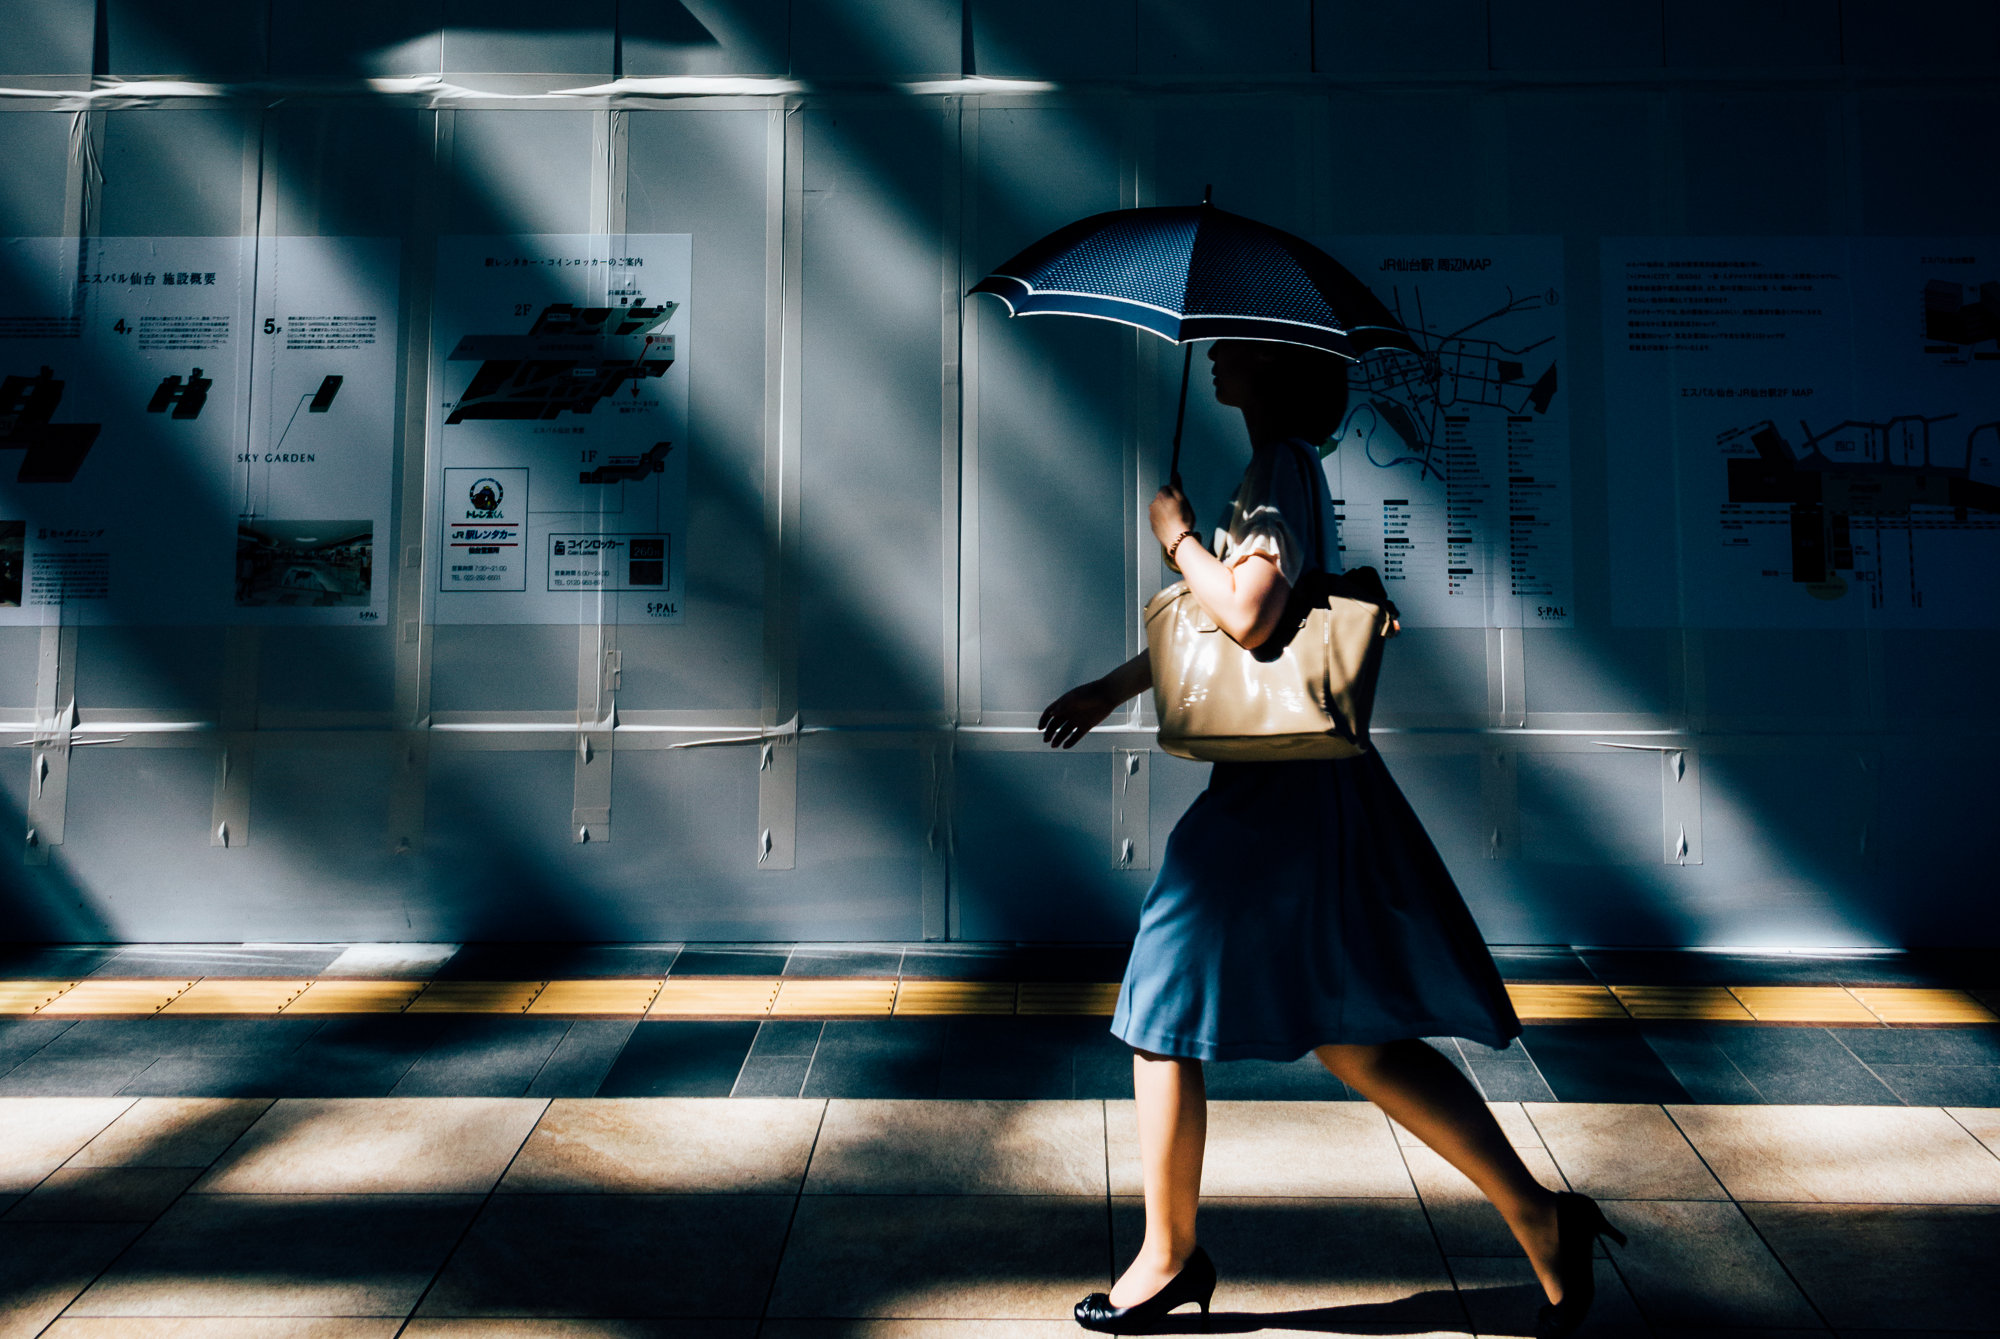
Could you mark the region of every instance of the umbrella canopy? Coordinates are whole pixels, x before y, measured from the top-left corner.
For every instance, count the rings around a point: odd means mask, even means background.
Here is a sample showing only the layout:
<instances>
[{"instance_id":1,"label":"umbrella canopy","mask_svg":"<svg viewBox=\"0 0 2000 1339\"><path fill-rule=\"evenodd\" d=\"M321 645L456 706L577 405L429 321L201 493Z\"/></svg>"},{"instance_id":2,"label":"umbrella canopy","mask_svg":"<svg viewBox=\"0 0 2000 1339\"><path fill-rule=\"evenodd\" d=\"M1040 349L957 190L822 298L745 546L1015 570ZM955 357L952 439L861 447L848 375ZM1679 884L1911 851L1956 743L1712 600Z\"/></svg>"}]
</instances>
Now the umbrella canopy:
<instances>
[{"instance_id":1,"label":"umbrella canopy","mask_svg":"<svg viewBox=\"0 0 2000 1339\"><path fill-rule=\"evenodd\" d=\"M999 297L1014 315L1060 314L1112 320L1144 329L1176 343L1225 338L1275 341L1316 347L1353 361L1375 348L1418 349L1411 337L1362 282L1318 248L1291 234L1204 202L1199 205L1128 209L1099 214L1065 226L1015 255L970 291Z\"/></svg>"}]
</instances>

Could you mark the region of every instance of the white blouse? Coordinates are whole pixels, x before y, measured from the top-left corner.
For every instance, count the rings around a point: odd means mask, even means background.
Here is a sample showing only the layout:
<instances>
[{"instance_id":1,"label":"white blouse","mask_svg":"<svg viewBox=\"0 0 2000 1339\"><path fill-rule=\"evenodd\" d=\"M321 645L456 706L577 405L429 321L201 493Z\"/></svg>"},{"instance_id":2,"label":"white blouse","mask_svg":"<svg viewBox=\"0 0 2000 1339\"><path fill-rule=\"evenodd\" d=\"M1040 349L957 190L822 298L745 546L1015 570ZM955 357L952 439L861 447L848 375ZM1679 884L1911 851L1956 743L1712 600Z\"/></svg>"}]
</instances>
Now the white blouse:
<instances>
[{"instance_id":1,"label":"white blouse","mask_svg":"<svg viewBox=\"0 0 2000 1339\"><path fill-rule=\"evenodd\" d=\"M1326 571L1335 575L1342 571L1337 524L1331 506L1324 501L1327 493L1323 472L1317 488L1309 484L1303 469L1320 469L1318 450L1310 444L1286 442L1255 451L1221 524L1215 531L1211 550L1226 565L1234 567L1256 553L1273 559L1287 583L1295 585L1301 573L1312 566L1318 557L1311 549L1310 507L1320 506L1320 532L1324 535Z\"/></svg>"}]
</instances>

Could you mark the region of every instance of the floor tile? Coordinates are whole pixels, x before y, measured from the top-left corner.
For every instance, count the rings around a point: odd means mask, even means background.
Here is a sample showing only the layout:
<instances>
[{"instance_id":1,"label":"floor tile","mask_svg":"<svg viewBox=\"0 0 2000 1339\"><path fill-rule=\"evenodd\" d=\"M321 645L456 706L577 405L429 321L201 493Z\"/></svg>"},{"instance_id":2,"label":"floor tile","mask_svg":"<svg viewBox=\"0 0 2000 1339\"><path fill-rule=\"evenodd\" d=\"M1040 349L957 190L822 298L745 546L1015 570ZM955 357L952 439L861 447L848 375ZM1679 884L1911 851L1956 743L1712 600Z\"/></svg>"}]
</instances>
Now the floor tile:
<instances>
[{"instance_id":1,"label":"floor tile","mask_svg":"<svg viewBox=\"0 0 2000 1339\"><path fill-rule=\"evenodd\" d=\"M1649 1321L1656 1327L1762 1326L1814 1328L1822 1325L1816 1314L1736 1205L1724 1202L1628 1201L1604 1204L1607 1219L1629 1234L1629 1246L1612 1249L1614 1262Z\"/></svg>"},{"instance_id":2,"label":"floor tile","mask_svg":"<svg viewBox=\"0 0 2000 1339\"><path fill-rule=\"evenodd\" d=\"M1356 1096L1314 1056L1309 1055L1293 1062L1275 1062L1252 1060L1212 1063L1205 1066L1205 1083L1211 1100L1264 1101L1348 1101Z\"/></svg>"},{"instance_id":3,"label":"floor tile","mask_svg":"<svg viewBox=\"0 0 2000 1339\"><path fill-rule=\"evenodd\" d=\"M892 978L898 976L902 955L901 950L885 951L821 949L800 946L791 951L782 969L782 976L789 977Z\"/></svg>"},{"instance_id":4,"label":"floor tile","mask_svg":"<svg viewBox=\"0 0 2000 1339\"><path fill-rule=\"evenodd\" d=\"M110 945L67 945L11 943L0 946L0 979L34 979L56 977L78 979L89 974L117 955L119 947Z\"/></svg>"},{"instance_id":5,"label":"floor tile","mask_svg":"<svg viewBox=\"0 0 2000 1339\"><path fill-rule=\"evenodd\" d=\"M386 1095L442 1033L451 1020L440 1015L394 1016L328 1017L302 1046L292 1054L278 1080L280 1093L289 1096L357 1097Z\"/></svg>"},{"instance_id":6,"label":"floor tile","mask_svg":"<svg viewBox=\"0 0 2000 1339\"><path fill-rule=\"evenodd\" d=\"M1725 953L1640 949L1582 949L1579 954L1599 980L1609 985L1835 985L1848 973L1868 974L1867 959L1782 953Z\"/></svg>"},{"instance_id":7,"label":"floor tile","mask_svg":"<svg viewBox=\"0 0 2000 1339\"><path fill-rule=\"evenodd\" d=\"M1900 1105L1902 1101L1825 1029L1809 1027L1738 1027L1716 1026L1708 1028L1710 1038L1768 1102L1781 1104Z\"/></svg>"},{"instance_id":8,"label":"floor tile","mask_svg":"<svg viewBox=\"0 0 2000 1339\"><path fill-rule=\"evenodd\" d=\"M1018 981L1025 975L1021 965L1026 955L1010 947L967 947L928 946L906 949L902 955L900 973L906 979L923 979L981 981Z\"/></svg>"},{"instance_id":9,"label":"floor tile","mask_svg":"<svg viewBox=\"0 0 2000 1339\"><path fill-rule=\"evenodd\" d=\"M580 1019L571 1023L567 1032L529 1085L527 1095L535 1097L595 1097L617 1059L629 1041L639 1021L630 1019Z\"/></svg>"},{"instance_id":10,"label":"floor tile","mask_svg":"<svg viewBox=\"0 0 2000 1339\"><path fill-rule=\"evenodd\" d=\"M784 1057L809 1058L815 1053L824 1025L820 1020L790 1019L771 1019L759 1023L749 1054L754 1058Z\"/></svg>"},{"instance_id":11,"label":"floor tile","mask_svg":"<svg viewBox=\"0 0 2000 1339\"><path fill-rule=\"evenodd\" d=\"M146 1317L68 1317L60 1319L43 1332L43 1339L394 1339L402 1328L399 1318L366 1319L352 1316L305 1318L204 1316L188 1318Z\"/></svg>"},{"instance_id":12,"label":"floor tile","mask_svg":"<svg viewBox=\"0 0 2000 1339\"><path fill-rule=\"evenodd\" d=\"M1826 1031L1865 1064L1872 1067L1881 1064L1943 1066L2000 1066L2000 1029L1988 1027L1913 1027L1909 1028L1833 1028Z\"/></svg>"},{"instance_id":13,"label":"floor tile","mask_svg":"<svg viewBox=\"0 0 2000 1339\"><path fill-rule=\"evenodd\" d=\"M143 1229L136 1224L70 1224L14 1223L0 1221L0 1334L23 1339L39 1334Z\"/></svg>"},{"instance_id":14,"label":"floor tile","mask_svg":"<svg viewBox=\"0 0 2000 1339\"><path fill-rule=\"evenodd\" d=\"M496 1318L417 1317L401 1333L402 1339L756 1339L759 1322L754 1318L595 1319L577 1318L543 1319L510 1317Z\"/></svg>"},{"instance_id":15,"label":"floor tile","mask_svg":"<svg viewBox=\"0 0 2000 1339\"><path fill-rule=\"evenodd\" d=\"M733 1098L796 1098L801 1095L811 1067L810 1057L784 1056L762 1057L751 1055L739 1072L731 1092Z\"/></svg>"},{"instance_id":16,"label":"floor tile","mask_svg":"<svg viewBox=\"0 0 2000 1339\"><path fill-rule=\"evenodd\" d=\"M1405 1334L1465 1331L1467 1320L1422 1209L1415 1200L1359 1200L1205 1197L1199 1226L1202 1243L1216 1263L1219 1279L1213 1305L1214 1330ZM1114 1257L1120 1269L1131 1259L1144 1232L1141 1201L1122 1197L1113 1206Z\"/></svg>"},{"instance_id":17,"label":"floor tile","mask_svg":"<svg viewBox=\"0 0 2000 1339\"><path fill-rule=\"evenodd\" d=\"M1028 1319L966 1320L879 1318L813 1319L787 1318L764 1321L759 1339L1063 1339L1075 1336L1079 1330L1072 1319L1032 1320Z\"/></svg>"},{"instance_id":18,"label":"floor tile","mask_svg":"<svg viewBox=\"0 0 2000 1339\"><path fill-rule=\"evenodd\" d=\"M298 1072L290 1057L281 1055L248 1055L202 1056L174 1055L157 1058L134 1075L120 1089L121 1093L148 1098L178 1096L226 1099L265 1100L294 1092ZM358 1095L370 1096L383 1094L400 1074L401 1070L363 1088ZM331 1082L340 1071L324 1068L312 1074L309 1081L315 1088Z\"/></svg>"},{"instance_id":19,"label":"floor tile","mask_svg":"<svg viewBox=\"0 0 2000 1339\"><path fill-rule=\"evenodd\" d=\"M196 1167L90 1167L58 1169L8 1212L7 1222L149 1222L158 1217L200 1174Z\"/></svg>"},{"instance_id":20,"label":"floor tile","mask_svg":"<svg viewBox=\"0 0 2000 1339\"><path fill-rule=\"evenodd\" d=\"M1873 1064L1870 1069L1902 1100L1914 1106L1952 1106L1965 1105L2000 1106L2000 1065L1974 1066L1941 1066Z\"/></svg>"},{"instance_id":21,"label":"floor tile","mask_svg":"<svg viewBox=\"0 0 2000 1339\"><path fill-rule=\"evenodd\" d=\"M1073 1055L1075 1095L1078 1099L1131 1100L1134 1095L1132 1053L1121 1044L1114 1046L1078 1046Z\"/></svg>"},{"instance_id":22,"label":"floor tile","mask_svg":"<svg viewBox=\"0 0 2000 1339\"><path fill-rule=\"evenodd\" d=\"M591 1195L496 1196L480 1215L421 1306L422 1316L660 1317L665 1316L754 1316L762 1309L796 1200L790 1196Z\"/></svg>"},{"instance_id":23,"label":"floor tile","mask_svg":"<svg viewBox=\"0 0 2000 1339\"><path fill-rule=\"evenodd\" d=\"M1432 1226L1447 1256L1517 1256L1521 1250L1499 1213L1473 1183L1436 1153L1424 1147L1405 1147L1402 1153ZM1546 1149L1516 1149L1529 1171L1541 1185L1555 1191L1567 1188L1561 1174Z\"/></svg>"},{"instance_id":24,"label":"floor tile","mask_svg":"<svg viewBox=\"0 0 2000 1339\"><path fill-rule=\"evenodd\" d=\"M1516 1251L1507 1258L1451 1258L1448 1263L1475 1331L1482 1336L1533 1334L1536 1314L1547 1299L1529 1262ZM1594 1278L1597 1293L1587 1322L1577 1333L1577 1339L1610 1339L1614 1336L1650 1339L1650 1332L1617 1270L1607 1258L1597 1259Z\"/></svg>"},{"instance_id":25,"label":"floor tile","mask_svg":"<svg viewBox=\"0 0 2000 1339\"><path fill-rule=\"evenodd\" d=\"M726 1097L730 1092L758 1028L755 1021L648 1020L637 1025L597 1091L602 1097Z\"/></svg>"},{"instance_id":26,"label":"floor tile","mask_svg":"<svg viewBox=\"0 0 2000 1339\"><path fill-rule=\"evenodd\" d=\"M807 1194L897 1194L1061 1195L1105 1193L1105 1120L1101 1103L1086 1101L1020 1102L984 1101L882 1101L837 1099L829 1102L805 1185Z\"/></svg>"},{"instance_id":27,"label":"floor tile","mask_svg":"<svg viewBox=\"0 0 2000 1339\"><path fill-rule=\"evenodd\" d=\"M523 1097L572 1025L567 1020L533 1017L466 1017L447 1019L436 1040L399 1079L390 1094L399 1097L452 1096Z\"/></svg>"},{"instance_id":28,"label":"floor tile","mask_svg":"<svg viewBox=\"0 0 2000 1339\"><path fill-rule=\"evenodd\" d=\"M783 973L789 954L789 949L731 949L687 948L676 957L668 969L670 975L686 977L716 975L757 977L778 976Z\"/></svg>"},{"instance_id":29,"label":"floor tile","mask_svg":"<svg viewBox=\"0 0 2000 1339\"><path fill-rule=\"evenodd\" d=\"M275 1103L196 1186L200 1193L264 1194L482 1193L495 1185L548 1104L536 1099L461 1098L457 1099L288 1099Z\"/></svg>"},{"instance_id":30,"label":"floor tile","mask_svg":"<svg viewBox=\"0 0 2000 1339\"><path fill-rule=\"evenodd\" d=\"M1780 1106L1737 1108L1682 1106L1669 1111L1731 1195L1741 1201L1813 1201L1835 1203L1951 1203L2000 1204L2000 1162L1943 1110L1911 1108Z\"/></svg>"},{"instance_id":31,"label":"floor tile","mask_svg":"<svg viewBox=\"0 0 2000 1339\"><path fill-rule=\"evenodd\" d=\"M436 972L436 979L454 981L543 981L571 978L663 977L681 954L680 944L617 944L491 943L466 945Z\"/></svg>"},{"instance_id":32,"label":"floor tile","mask_svg":"<svg viewBox=\"0 0 2000 1339\"><path fill-rule=\"evenodd\" d=\"M1830 1324L1837 1329L1926 1329L1949 1330L1989 1328L1995 1326L1993 1264L2000 1259L2000 1211L1963 1206L1764 1205L1745 1205L1746 1213Z\"/></svg>"},{"instance_id":33,"label":"floor tile","mask_svg":"<svg viewBox=\"0 0 2000 1339\"><path fill-rule=\"evenodd\" d=\"M1095 1047L1103 1026L1095 1019L991 1017L951 1018L940 1073L939 1096L945 1098L1036 1099L1069 1099L1075 1096L1075 1058L1080 1044Z\"/></svg>"},{"instance_id":34,"label":"floor tile","mask_svg":"<svg viewBox=\"0 0 2000 1339\"><path fill-rule=\"evenodd\" d=\"M895 1098L928 1099L937 1097L942 1072L949 1019L912 1018L874 1021L829 1021L824 1027L804 1093L809 1097Z\"/></svg>"},{"instance_id":35,"label":"floor tile","mask_svg":"<svg viewBox=\"0 0 2000 1339\"><path fill-rule=\"evenodd\" d=\"M479 1196L281 1196L184 1195L70 1308L79 1316L402 1316L409 1312L478 1207Z\"/></svg>"},{"instance_id":36,"label":"floor tile","mask_svg":"<svg viewBox=\"0 0 2000 1339\"><path fill-rule=\"evenodd\" d=\"M342 954L343 946L332 945L136 945L125 947L91 973L92 980L124 978L297 976L311 978Z\"/></svg>"},{"instance_id":37,"label":"floor tile","mask_svg":"<svg viewBox=\"0 0 2000 1339\"><path fill-rule=\"evenodd\" d=\"M48 1057L77 1058L258 1055L280 1056L294 1053L330 1024L319 1018L250 1017L206 1018L165 1015L142 1018L91 1018L80 1020L42 1053Z\"/></svg>"},{"instance_id":38,"label":"floor tile","mask_svg":"<svg viewBox=\"0 0 2000 1339\"><path fill-rule=\"evenodd\" d=\"M1460 1051L1484 1097L1489 1101L1554 1101L1555 1096L1518 1038L1504 1050L1496 1051L1476 1043L1461 1043Z\"/></svg>"},{"instance_id":39,"label":"floor tile","mask_svg":"<svg viewBox=\"0 0 2000 1339\"><path fill-rule=\"evenodd\" d=\"M0 1192L25 1193L75 1154L130 1107L131 1099L34 1097L0 1101Z\"/></svg>"},{"instance_id":40,"label":"floor tile","mask_svg":"<svg viewBox=\"0 0 2000 1339\"><path fill-rule=\"evenodd\" d=\"M223 1153L269 1106L268 1100L161 1097L141 1097L70 1160L70 1167L205 1167Z\"/></svg>"},{"instance_id":41,"label":"floor tile","mask_svg":"<svg viewBox=\"0 0 2000 1339\"><path fill-rule=\"evenodd\" d=\"M514 1160L499 1188L504 1192L745 1193L797 1193L821 1123L823 1103L774 1100L684 1099L593 1099L552 1101Z\"/></svg>"},{"instance_id":42,"label":"floor tile","mask_svg":"<svg viewBox=\"0 0 2000 1339\"><path fill-rule=\"evenodd\" d=\"M108 1097L116 1095L152 1062L146 1057L126 1057L75 1059L52 1058L39 1054L13 1067L0 1077L0 1097Z\"/></svg>"},{"instance_id":43,"label":"floor tile","mask_svg":"<svg viewBox=\"0 0 2000 1339\"><path fill-rule=\"evenodd\" d=\"M1640 1029L1642 1037L1694 1102L1709 1103L1757 1104L1767 1100L1714 1040L1712 1029L1700 1024L1651 1024Z\"/></svg>"},{"instance_id":44,"label":"floor tile","mask_svg":"<svg viewBox=\"0 0 2000 1339\"><path fill-rule=\"evenodd\" d=\"M454 944L404 943L381 943L349 945L316 975L320 979L422 979L434 976L462 947Z\"/></svg>"},{"instance_id":45,"label":"floor tile","mask_svg":"<svg viewBox=\"0 0 2000 1339\"><path fill-rule=\"evenodd\" d=\"M1687 1101L1689 1095L1633 1024L1571 1024L1525 1027L1522 1043L1556 1100L1563 1102L1665 1103Z\"/></svg>"},{"instance_id":46,"label":"floor tile","mask_svg":"<svg viewBox=\"0 0 2000 1339\"><path fill-rule=\"evenodd\" d=\"M1555 1104L1531 1104L1525 1108L1570 1187L1599 1199L1721 1200L1728 1197L1697 1153L1661 1106L1562 1102Z\"/></svg>"},{"instance_id":47,"label":"floor tile","mask_svg":"<svg viewBox=\"0 0 2000 1339\"><path fill-rule=\"evenodd\" d=\"M1540 1133L1520 1102L1488 1102L1487 1106L1512 1147L1541 1150L1545 1147ZM1390 1124L1399 1144L1404 1147L1423 1147L1423 1140L1392 1120Z\"/></svg>"},{"instance_id":48,"label":"floor tile","mask_svg":"<svg viewBox=\"0 0 2000 1339\"><path fill-rule=\"evenodd\" d=\"M1413 1197L1415 1192L1387 1118L1371 1105L1356 1103L1210 1102L1202 1184L1204 1195L1237 1196ZM1141 1192L1135 1109L1129 1102L1106 1105L1105 1117L1113 1195L1135 1195Z\"/></svg>"},{"instance_id":49,"label":"floor tile","mask_svg":"<svg viewBox=\"0 0 2000 1339\"><path fill-rule=\"evenodd\" d=\"M76 1023L72 1020L29 1018L0 1018L0 1075L35 1055Z\"/></svg>"},{"instance_id":50,"label":"floor tile","mask_svg":"<svg viewBox=\"0 0 2000 1339\"><path fill-rule=\"evenodd\" d=\"M1948 1113L1964 1128L1996 1155L2000 1157L2000 1109L1993 1108L1979 1109L1952 1108Z\"/></svg>"},{"instance_id":51,"label":"floor tile","mask_svg":"<svg viewBox=\"0 0 2000 1339\"><path fill-rule=\"evenodd\" d=\"M417 1317L401 1333L402 1339L756 1339L759 1322L754 1318L686 1318L658 1319L570 1318L548 1319L511 1317L500 1318Z\"/></svg>"},{"instance_id":52,"label":"floor tile","mask_svg":"<svg viewBox=\"0 0 2000 1339\"><path fill-rule=\"evenodd\" d=\"M1596 980L1577 951L1565 946L1494 946L1490 951L1504 979L1513 982L1589 983Z\"/></svg>"},{"instance_id":53,"label":"floor tile","mask_svg":"<svg viewBox=\"0 0 2000 1339\"><path fill-rule=\"evenodd\" d=\"M768 1312L772 1316L1064 1319L1085 1292L1106 1287L1110 1245L1102 1193L1091 1197L807 1195L800 1201Z\"/></svg>"}]
</instances>

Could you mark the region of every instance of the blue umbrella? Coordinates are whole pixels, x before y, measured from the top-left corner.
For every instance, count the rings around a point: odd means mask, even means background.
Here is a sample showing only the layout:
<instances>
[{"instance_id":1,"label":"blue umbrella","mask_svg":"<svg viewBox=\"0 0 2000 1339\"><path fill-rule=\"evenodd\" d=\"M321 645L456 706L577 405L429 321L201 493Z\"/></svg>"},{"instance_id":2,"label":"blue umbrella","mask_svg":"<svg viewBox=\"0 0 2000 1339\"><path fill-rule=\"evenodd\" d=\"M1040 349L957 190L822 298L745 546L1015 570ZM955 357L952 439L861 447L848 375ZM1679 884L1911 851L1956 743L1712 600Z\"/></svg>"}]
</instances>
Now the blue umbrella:
<instances>
[{"instance_id":1,"label":"blue umbrella","mask_svg":"<svg viewBox=\"0 0 2000 1339\"><path fill-rule=\"evenodd\" d=\"M1193 341L1224 338L1263 340L1313 346L1354 362L1367 352L1387 348L1420 352L1412 338L1364 284L1319 248L1291 234L1211 205L1206 191L1201 205L1112 210L1067 225L1018 253L970 291L999 297L1013 315L1068 315L1110 320L1146 330L1186 347L1170 474L1176 484Z\"/></svg>"}]
</instances>

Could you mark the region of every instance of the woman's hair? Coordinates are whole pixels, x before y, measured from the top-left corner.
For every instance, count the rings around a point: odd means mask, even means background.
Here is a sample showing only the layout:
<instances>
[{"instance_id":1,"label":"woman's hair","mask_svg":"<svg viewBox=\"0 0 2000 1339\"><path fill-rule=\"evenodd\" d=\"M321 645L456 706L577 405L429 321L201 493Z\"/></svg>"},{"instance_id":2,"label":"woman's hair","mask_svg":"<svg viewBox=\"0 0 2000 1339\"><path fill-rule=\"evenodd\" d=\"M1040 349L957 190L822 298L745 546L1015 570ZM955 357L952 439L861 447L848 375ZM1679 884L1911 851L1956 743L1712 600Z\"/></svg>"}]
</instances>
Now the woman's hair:
<instances>
[{"instance_id":1,"label":"woman's hair","mask_svg":"<svg viewBox=\"0 0 2000 1339\"><path fill-rule=\"evenodd\" d=\"M1309 346L1269 341L1249 342L1260 390L1273 407L1281 405L1310 428L1308 434L1314 441L1323 441L1340 431L1348 409L1347 361L1334 354Z\"/></svg>"}]
</instances>

